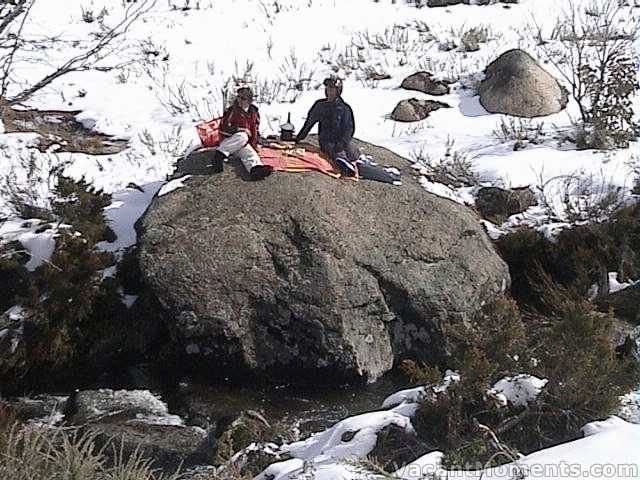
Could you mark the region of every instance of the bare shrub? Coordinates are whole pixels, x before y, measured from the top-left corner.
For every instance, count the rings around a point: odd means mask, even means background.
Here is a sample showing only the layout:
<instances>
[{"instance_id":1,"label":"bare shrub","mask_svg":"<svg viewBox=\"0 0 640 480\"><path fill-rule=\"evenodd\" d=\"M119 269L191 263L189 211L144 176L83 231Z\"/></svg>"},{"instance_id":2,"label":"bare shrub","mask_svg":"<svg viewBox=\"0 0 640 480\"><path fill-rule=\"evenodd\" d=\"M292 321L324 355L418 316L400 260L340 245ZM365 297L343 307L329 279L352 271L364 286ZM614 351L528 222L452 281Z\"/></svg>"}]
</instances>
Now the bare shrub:
<instances>
[{"instance_id":1,"label":"bare shrub","mask_svg":"<svg viewBox=\"0 0 640 480\"><path fill-rule=\"evenodd\" d=\"M189 114L194 121L209 119L220 114L223 101L222 103L219 98L205 90L204 88L196 86L184 80L180 83L176 84L168 84L158 95L158 100L165 110L172 115L178 115Z\"/></svg>"},{"instance_id":2,"label":"bare shrub","mask_svg":"<svg viewBox=\"0 0 640 480\"><path fill-rule=\"evenodd\" d=\"M0 80L0 108L15 105L23 102L42 89L48 86L57 79L72 72L84 71L96 68L106 69L111 68L100 64L119 49L118 42L128 30L130 26L145 15L154 7L156 0L141 0L128 6L123 17L109 28L101 20L101 30L92 43L80 53L67 59L64 63L50 68L47 74L32 81L25 81L23 77L16 74L16 69L24 62L47 64L46 57L24 59L20 57L21 51L27 41L36 46L38 50L46 51L49 39L26 37L25 28L30 19L29 14L37 0L16 0L12 2L3 2L0 6Z\"/></svg>"},{"instance_id":3,"label":"bare shrub","mask_svg":"<svg viewBox=\"0 0 640 480\"><path fill-rule=\"evenodd\" d=\"M545 134L543 130L544 126L544 122L535 122L529 119L520 118L516 119L512 117L502 117L493 133L496 138L503 142L514 141L513 151L517 151L523 149L529 144L537 145L543 143Z\"/></svg>"},{"instance_id":4,"label":"bare shrub","mask_svg":"<svg viewBox=\"0 0 640 480\"><path fill-rule=\"evenodd\" d=\"M602 172L598 174L586 174L579 173L557 176L545 180L541 175L537 188L541 205L551 220L572 223L584 223L601 222L610 218L612 214L624 206L628 197L626 186L618 186Z\"/></svg>"},{"instance_id":5,"label":"bare shrub","mask_svg":"<svg viewBox=\"0 0 640 480\"><path fill-rule=\"evenodd\" d=\"M447 185L454 188L479 185L481 180L478 175L474 170L474 161L465 153L454 149L454 141L450 138L447 143L444 157L439 160L432 159L424 149L417 150L412 153L411 158L421 169L421 171L426 171L425 175L430 181Z\"/></svg>"},{"instance_id":6,"label":"bare shrub","mask_svg":"<svg viewBox=\"0 0 640 480\"><path fill-rule=\"evenodd\" d=\"M633 111L631 103L636 81L633 44L635 37L635 20L618 0L594 0L585 8L581 7L573 0L569 0L563 13L551 33L550 42L542 38L542 30L538 25L534 26L539 33L539 46L546 59L555 66L569 86L571 95L577 103L580 111L580 119L576 125L579 130L576 142L580 148L613 148L626 147L636 133L633 127Z\"/></svg>"},{"instance_id":7,"label":"bare shrub","mask_svg":"<svg viewBox=\"0 0 640 480\"><path fill-rule=\"evenodd\" d=\"M56 154L45 154L32 150L19 151L17 164L13 165L6 174L0 178L0 195L7 203L11 213L25 219L32 218L37 218L47 221L52 219L50 212L53 192L57 184L58 175L68 166L70 162L62 162ZM2 160L8 164L9 160L4 152L0 152L6 157ZM15 162L15 156L11 161Z\"/></svg>"},{"instance_id":8,"label":"bare shrub","mask_svg":"<svg viewBox=\"0 0 640 480\"><path fill-rule=\"evenodd\" d=\"M477 27L473 27L464 31L460 38L460 46L462 51L471 52L479 50L480 44L489 42L489 28L486 26L479 26Z\"/></svg>"},{"instance_id":9,"label":"bare shrub","mask_svg":"<svg viewBox=\"0 0 640 480\"><path fill-rule=\"evenodd\" d=\"M81 11L82 19L85 23L91 23L95 22L95 18L93 10L94 9L81 7Z\"/></svg>"},{"instance_id":10,"label":"bare shrub","mask_svg":"<svg viewBox=\"0 0 640 480\"><path fill-rule=\"evenodd\" d=\"M294 48L290 52L289 56L284 59L279 68L279 70L286 85L286 88L288 92L293 94L290 101L293 102L298 98L299 94L308 89L314 73L314 69L305 63L300 61L296 54Z\"/></svg>"},{"instance_id":11,"label":"bare shrub","mask_svg":"<svg viewBox=\"0 0 640 480\"><path fill-rule=\"evenodd\" d=\"M161 152L176 158L182 157L189 149L193 145L183 137L182 126L177 126L172 128L170 132L165 132L158 138L154 137L152 133L146 129L139 134L139 140L147 149L151 155L155 155Z\"/></svg>"}]
</instances>

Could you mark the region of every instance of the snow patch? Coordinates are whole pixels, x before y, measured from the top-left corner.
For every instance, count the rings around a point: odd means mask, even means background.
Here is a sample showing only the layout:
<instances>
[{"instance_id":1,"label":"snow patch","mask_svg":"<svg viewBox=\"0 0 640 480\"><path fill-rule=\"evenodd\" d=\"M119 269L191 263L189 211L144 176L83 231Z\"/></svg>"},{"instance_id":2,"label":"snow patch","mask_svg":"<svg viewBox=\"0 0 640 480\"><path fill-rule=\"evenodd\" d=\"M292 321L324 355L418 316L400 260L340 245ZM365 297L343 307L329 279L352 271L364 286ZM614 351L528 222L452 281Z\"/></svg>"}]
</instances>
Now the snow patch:
<instances>
[{"instance_id":1,"label":"snow patch","mask_svg":"<svg viewBox=\"0 0 640 480\"><path fill-rule=\"evenodd\" d=\"M405 402L408 403L417 403L424 399L426 394L426 387L422 386L423 387L418 387L399 391L389 396L384 400L382 404L382 408L391 408Z\"/></svg>"},{"instance_id":2,"label":"snow patch","mask_svg":"<svg viewBox=\"0 0 640 480\"><path fill-rule=\"evenodd\" d=\"M14 218L4 221L0 226L0 243L19 242L30 255L30 260L24 265L30 272L35 270L44 263L49 261L55 249L55 239L58 233L58 228L48 228L43 231L40 231L45 224L39 220L25 220Z\"/></svg>"},{"instance_id":3,"label":"snow patch","mask_svg":"<svg viewBox=\"0 0 640 480\"><path fill-rule=\"evenodd\" d=\"M184 182L192 175L186 175L182 177L177 179L175 179L170 181L164 185L162 187L158 193L159 197L163 196L178 189L186 186Z\"/></svg>"},{"instance_id":4,"label":"snow patch","mask_svg":"<svg viewBox=\"0 0 640 480\"><path fill-rule=\"evenodd\" d=\"M528 374L520 374L512 377L506 377L495 383L488 393L492 395L503 405L511 404L515 406L525 406L530 402L534 401L548 382L548 380L539 378Z\"/></svg>"}]
</instances>

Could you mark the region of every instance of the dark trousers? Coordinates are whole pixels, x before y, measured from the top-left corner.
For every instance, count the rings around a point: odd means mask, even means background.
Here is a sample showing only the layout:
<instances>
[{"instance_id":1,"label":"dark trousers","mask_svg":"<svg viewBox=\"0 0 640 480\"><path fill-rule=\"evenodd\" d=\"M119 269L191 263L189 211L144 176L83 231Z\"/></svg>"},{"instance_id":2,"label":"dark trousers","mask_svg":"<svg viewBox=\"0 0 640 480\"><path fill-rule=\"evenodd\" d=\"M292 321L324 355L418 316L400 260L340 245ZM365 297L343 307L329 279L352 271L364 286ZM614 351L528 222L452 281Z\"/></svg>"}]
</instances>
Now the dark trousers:
<instances>
[{"instance_id":1,"label":"dark trousers","mask_svg":"<svg viewBox=\"0 0 640 480\"><path fill-rule=\"evenodd\" d=\"M346 159L353 162L359 159L360 155L360 151L350 142L346 145L344 149L337 150L336 144L332 143L324 143L323 141L320 145L322 152L326 155L332 160L336 159L339 153L343 151L346 153Z\"/></svg>"}]
</instances>

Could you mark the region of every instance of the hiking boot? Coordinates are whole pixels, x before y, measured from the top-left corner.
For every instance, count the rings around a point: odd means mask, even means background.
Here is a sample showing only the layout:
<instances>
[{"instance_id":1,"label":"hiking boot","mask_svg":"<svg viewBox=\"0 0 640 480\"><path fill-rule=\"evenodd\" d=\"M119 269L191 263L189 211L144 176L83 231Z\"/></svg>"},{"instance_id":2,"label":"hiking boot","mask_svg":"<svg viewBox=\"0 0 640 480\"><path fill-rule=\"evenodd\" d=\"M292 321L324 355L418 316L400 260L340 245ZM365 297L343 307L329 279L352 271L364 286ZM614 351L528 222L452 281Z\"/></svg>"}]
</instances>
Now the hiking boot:
<instances>
[{"instance_id":1,"label":"hiking boot","mask_svg":"<svg viewBox=\"0 0 640 480\"><path fill-rule=\"evenodd\" d=\"M221 151L215 150L212 161L208 166L212 173L221 173L223 170L224 160L226 157Z\"/></svg>"},{"instance_id":2,"label":"hiking boot","mask_svg":"<svg viewBox=\"0 0 640 480\"><path fill-rule=\"evenodd\" d=\"M252 167L249 173L251 180L259 180L263 179L268 176L273 172L273 167L268 165L259 165Z\"/></svg>"},{"instance_id":3,"label":"hiking boot","mask_svg":"<svg viewBox=\"0 0 640 480\"><path fill-rule=\"evenodd\" d=\"M358 172L356 167L350 162L344 158L339 157L335 159L335 163L339 170L342 175L346 177L356 177Z\"/></svg>"}]
</instances>

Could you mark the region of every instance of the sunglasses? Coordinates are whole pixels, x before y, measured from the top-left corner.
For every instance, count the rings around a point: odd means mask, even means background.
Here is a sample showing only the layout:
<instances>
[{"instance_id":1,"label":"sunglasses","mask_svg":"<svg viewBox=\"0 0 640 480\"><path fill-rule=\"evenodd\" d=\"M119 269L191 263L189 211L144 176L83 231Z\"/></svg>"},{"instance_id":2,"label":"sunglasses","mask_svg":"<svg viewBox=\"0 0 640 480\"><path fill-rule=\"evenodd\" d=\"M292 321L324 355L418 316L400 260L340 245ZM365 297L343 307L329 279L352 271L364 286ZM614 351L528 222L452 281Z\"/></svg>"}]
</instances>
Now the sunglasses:
<instances>
[{"instance_id":1,"label":"sunglasses","mask_svg":"<svg viewBox=\"0 0 640 480\"><path fill-rule=\"evenodd\" d=\"M252 97L241 96L237 98L241 99L239 100L246 101L251 101L252 99Z\"/></svg>"}]
</instances>

